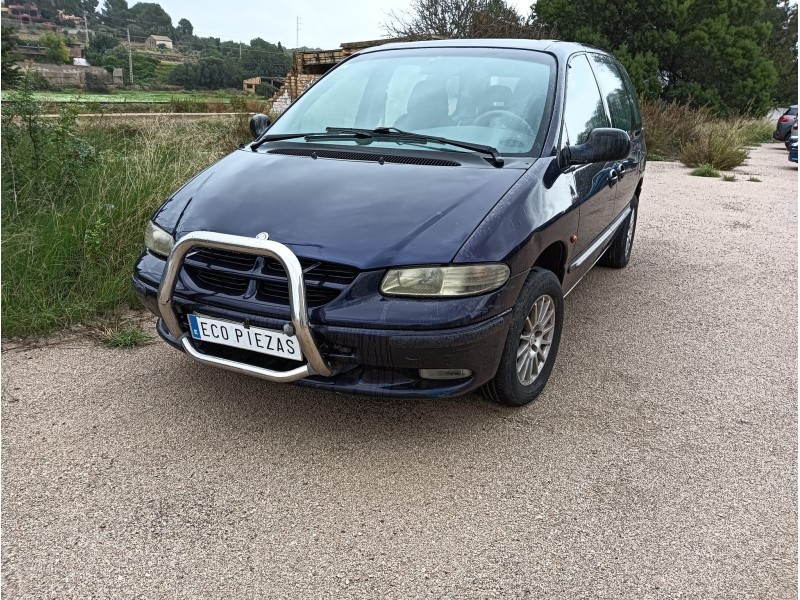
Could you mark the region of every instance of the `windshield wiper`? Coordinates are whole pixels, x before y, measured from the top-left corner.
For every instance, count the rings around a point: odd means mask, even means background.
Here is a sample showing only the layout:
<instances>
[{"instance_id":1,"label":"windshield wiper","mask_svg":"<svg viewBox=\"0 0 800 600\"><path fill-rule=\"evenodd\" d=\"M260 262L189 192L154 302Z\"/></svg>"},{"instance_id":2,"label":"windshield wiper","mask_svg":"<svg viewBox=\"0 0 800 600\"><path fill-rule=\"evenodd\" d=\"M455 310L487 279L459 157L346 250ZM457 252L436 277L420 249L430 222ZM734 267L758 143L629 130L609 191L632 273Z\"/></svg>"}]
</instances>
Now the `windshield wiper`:
<instances>
[{"instance_id":1,"label":"windshield wiper","mask_svg":"<svg viewBox=\"0 0 800 600\"><path fill-rule=\"evenodd\" d=\"M250 149L254 152L263 144L272 141L280 141L313 135L310 133L288 133L286 134L282 134L266 135L260 139L254 142L250 145Z\"/></svg>"},{"instance_id":2,"label":"windshield wiper","mask_svg":"<svg viewBox=\"0 0 800 600\"><path fill-rule=\"evenodd\" d=\"M294 133L267 135L250 145L251 150L255 152L265 142L302 138L309 140L366 139L380 138L421 143L434 142L457 147L482 153L490 156L494 167L500 167L504 166L504 161L495 147L441 137L404 131L393 127L380 127L373 129L328 127L324 133Z\"/></svg>"},{"instance_id":3,"label":"windshield wiper","mask_svg":"<svg viewBox=\"0 0 800 600\"><path fill-rule=\"evenodd\" d=\"M369 130L345 129L339 131L334 128L327 128L326 132L304 133L292 133L268 135L251 144L250 149L255 152L262 144L273 141L278 141L301 138L308 140L320 139L320 140L351 139L363 139L372 138L373 136Z\"/></svg>"},{"instance_id":4,"label":"windshield wiper","mask_svg":"<svg viewBox=\"0 0 800 600\"><path fill-rule=\"evenodd\" d=\"M341 136L348 134L361 138L384 138L422 143L435 142L478 152L491 156L492 164L497 167L503 167L504 161L497 149L491 146L451 139L401 130L394 127L379 127L371 130L356 128L339 128L329 127L325 130L333 137L334 135ZM306 139L325 139L325 134L314 134Z\"/></svg>"}]
</instances>

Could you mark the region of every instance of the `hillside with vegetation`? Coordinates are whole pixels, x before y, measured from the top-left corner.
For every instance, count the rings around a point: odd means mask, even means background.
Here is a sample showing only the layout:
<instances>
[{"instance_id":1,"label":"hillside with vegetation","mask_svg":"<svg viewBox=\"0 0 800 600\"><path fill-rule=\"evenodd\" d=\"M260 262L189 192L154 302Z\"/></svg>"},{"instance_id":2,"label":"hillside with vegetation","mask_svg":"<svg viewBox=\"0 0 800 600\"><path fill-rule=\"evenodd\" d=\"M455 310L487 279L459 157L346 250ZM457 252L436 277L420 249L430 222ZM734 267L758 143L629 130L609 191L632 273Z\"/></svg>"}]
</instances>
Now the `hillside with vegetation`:
<instances>
[{"instance_id":1,"label":"hillside with vegetation","mask_svg":"<svg viewBox=\"0 0 800 600\"><path fill-rule=\"evenodd\" d=\"M7 11L2 13L4 87L13 86L13 79L7 77L10 62L25 60L55 64L71 64L76 56L81 56L92 66L102 67L111 72L115 68L122 68L124 85L148 89L184 88L190 90L241 89L244 78L260 77L279 78L285 76L291 66L292 50L259 38L242 43L195 35L192 23L186 18L179 18L174 26L173 19L158 3L140 2L129 6L127 0L107 0L100 6L98 0L54 0L39 4L21 2L28 12L13 16ZM168 37L171 42L148 47L147 40L151 35ZM269 96L275 89L265 85L259 92ZM130 42L131 73L128 38Z\"/></svg>"}]
</instances>

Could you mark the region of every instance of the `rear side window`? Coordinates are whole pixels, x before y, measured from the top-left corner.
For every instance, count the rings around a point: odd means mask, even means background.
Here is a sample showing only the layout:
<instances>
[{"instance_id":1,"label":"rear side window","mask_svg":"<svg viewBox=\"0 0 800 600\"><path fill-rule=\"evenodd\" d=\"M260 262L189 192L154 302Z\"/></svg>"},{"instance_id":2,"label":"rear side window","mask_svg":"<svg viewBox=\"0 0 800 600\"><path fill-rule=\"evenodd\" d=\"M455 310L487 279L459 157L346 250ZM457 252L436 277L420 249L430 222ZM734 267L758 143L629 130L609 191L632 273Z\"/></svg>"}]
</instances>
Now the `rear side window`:
<instances>
[{"instance_id":1,"label":"rear side window","mask_svg":"<svg viewBox=\"0 0 800 600\"><path fill-rule=\"evenodd\" d=\"M575 145L584 143L592 129L599 127L608 127L608 122L604 107L593 72L585 55L580 55L572 58L568 67L566 87L566 96L564 118L565 143Z\"/></svg>"},{"instance_id":2,"label":"rear side window","mask_svg":"<svg viewBox=\"0 0 800 600\"><path fill-rule=\"evenodd\" d=\"M639 132L642 128L642 121L638 99L636 90L628 74L621 64L615 61L615 66L622 78L626 88L631 105L633 124L633 131Z\"/></svg>"},{"instance_id":3,"label":"rear side window","mask_svg":"<svg viewBox=\"0 0 800 600\"><path fill-rule=\"evenodd\" d=\"M629 93L613 59L606 55L590 54L592 64L601 92L605 97L608 105L613 127L629 132L635 130L633 114Z\"/></svg>"}]
</instances>

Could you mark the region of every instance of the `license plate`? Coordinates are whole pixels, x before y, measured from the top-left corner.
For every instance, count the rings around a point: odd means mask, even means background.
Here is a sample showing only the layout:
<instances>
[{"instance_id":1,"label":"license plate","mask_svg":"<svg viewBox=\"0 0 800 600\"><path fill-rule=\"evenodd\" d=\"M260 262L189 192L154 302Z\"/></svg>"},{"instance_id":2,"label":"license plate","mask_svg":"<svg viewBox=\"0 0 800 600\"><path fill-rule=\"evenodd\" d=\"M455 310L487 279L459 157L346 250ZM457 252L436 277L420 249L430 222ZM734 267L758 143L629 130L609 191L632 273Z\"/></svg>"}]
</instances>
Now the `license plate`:
<instances>
[{"instance_id":1,"label":"license plate","mask_svg":"<svg viewBox=\"0 0 800 600\"><path fill-rule=\"evenodd\" d=\"M238 323L230 321L210 318L193 314L188 316L191 334L194 339L218 344L299 361L303 359L297 338L280 332L262 328L248 327Z\"/></svg>"}]
</instances>

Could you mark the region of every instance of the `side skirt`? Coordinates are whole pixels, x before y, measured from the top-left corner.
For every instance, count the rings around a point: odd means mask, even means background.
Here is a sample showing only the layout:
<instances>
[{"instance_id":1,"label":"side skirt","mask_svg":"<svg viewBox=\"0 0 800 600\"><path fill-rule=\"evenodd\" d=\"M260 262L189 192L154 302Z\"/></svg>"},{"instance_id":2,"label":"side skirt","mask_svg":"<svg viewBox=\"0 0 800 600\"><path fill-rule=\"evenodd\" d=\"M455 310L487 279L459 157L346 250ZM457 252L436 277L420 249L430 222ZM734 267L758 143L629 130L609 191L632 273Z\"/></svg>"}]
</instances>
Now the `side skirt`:
<instances>
[{"instance_id":1,"label":"side skirt","mask_svg":"<svg viewBox=\"0 0 800 600\"><path fill-rule=\"evenodd\" d=\"M569 266L567 272L570 273L581 268L591 259L591 262L579 279L576 281L564 295L566 297L580 282L583 278L600 259L604 251L632 211L631 207L627 206L596 240L579 255Z\"/></svg>"}]
</instances>

